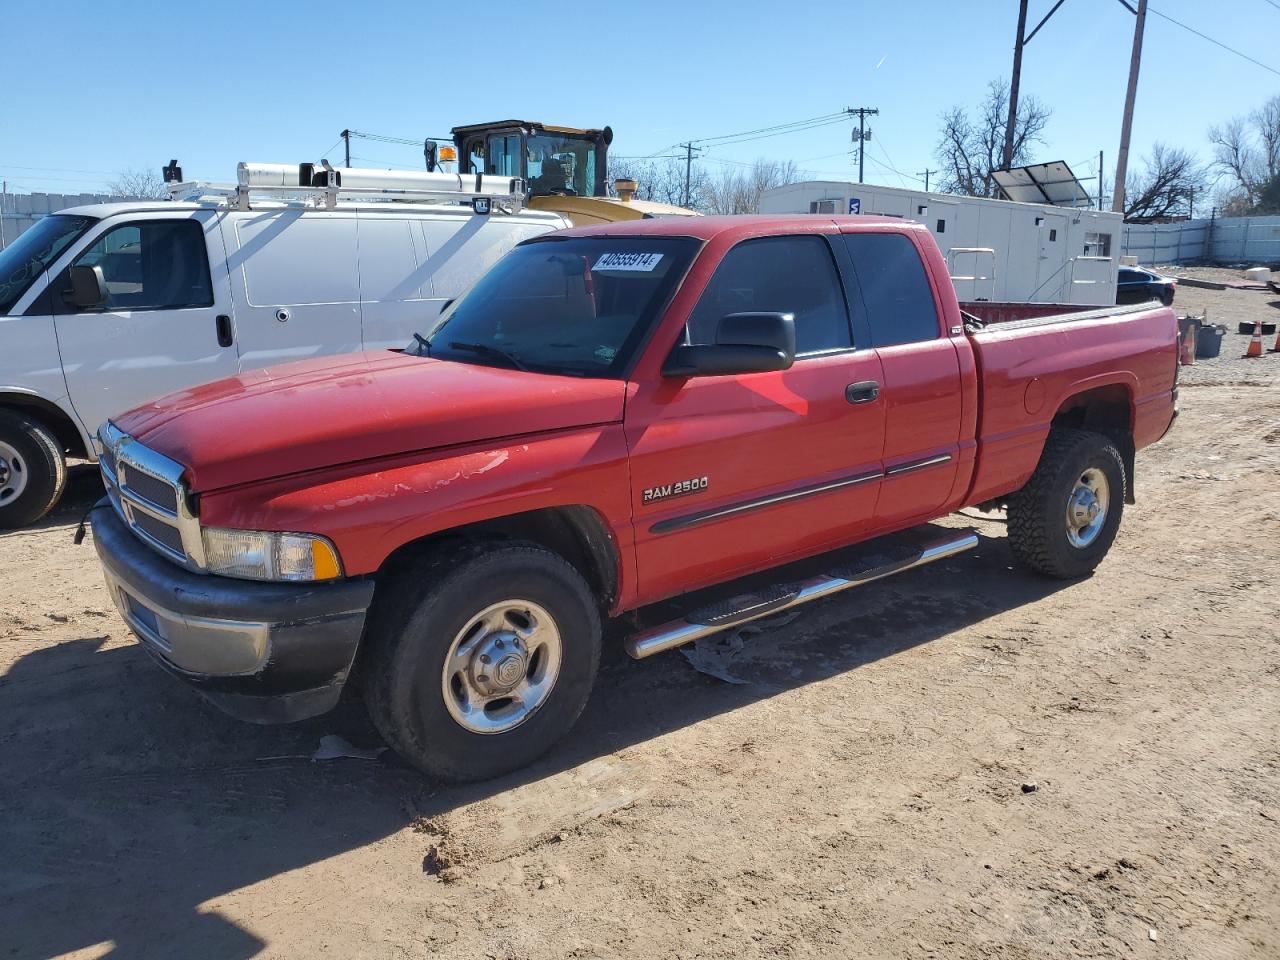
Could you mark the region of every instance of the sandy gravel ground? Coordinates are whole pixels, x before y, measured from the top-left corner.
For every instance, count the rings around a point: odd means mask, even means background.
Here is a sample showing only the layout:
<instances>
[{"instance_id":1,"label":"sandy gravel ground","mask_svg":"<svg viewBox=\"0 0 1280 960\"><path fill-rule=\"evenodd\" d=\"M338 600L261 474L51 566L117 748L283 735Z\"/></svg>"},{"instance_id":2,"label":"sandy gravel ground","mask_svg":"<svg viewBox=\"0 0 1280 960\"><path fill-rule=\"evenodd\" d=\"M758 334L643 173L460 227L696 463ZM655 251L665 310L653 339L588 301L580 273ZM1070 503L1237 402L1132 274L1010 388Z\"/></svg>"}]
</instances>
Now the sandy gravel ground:
<instances>
[{"instance_id":1,"label":"sandy gravel ground","mask_svg":"<svg viewBox=\"0 0 1280 960\"><path fill-rule=\"evenodd\" d=\"M978 521L984 541L976 552L824 602L744 636L731 685L694 671L679 652L632 664L610 643L597 693L576 732L545 761L515 777L459 790L429 783L390 758L311 760L322 736L336 733L361 748L379 744L357 701L326 717L290 727L256 728L225 718L153 666L109 605L90 546L72 547L74 521L97 494L92 471L77 473L70 502L40 528L0 535L0 958L484 957L1215 958L1275 960L1280 948L1280 355L1236 375L1200 363L1173 434L1140 456L1137 495L1111 556L1090 580L1062 585L1013 571L1000 523Z\"/></svg>"}]
</instances>

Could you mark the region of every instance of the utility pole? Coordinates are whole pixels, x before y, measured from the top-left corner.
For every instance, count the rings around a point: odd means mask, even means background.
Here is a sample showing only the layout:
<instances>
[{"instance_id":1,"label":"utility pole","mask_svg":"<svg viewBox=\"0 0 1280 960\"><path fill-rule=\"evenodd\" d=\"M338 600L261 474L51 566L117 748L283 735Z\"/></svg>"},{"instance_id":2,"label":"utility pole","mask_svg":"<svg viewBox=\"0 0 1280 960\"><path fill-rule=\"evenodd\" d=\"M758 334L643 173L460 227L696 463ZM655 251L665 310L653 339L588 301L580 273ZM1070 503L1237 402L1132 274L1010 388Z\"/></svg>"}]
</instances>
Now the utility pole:
<instances>
[{"instance_id":1,"label":"utility pole","mask_svg":"<svg viewBox=\"0 0 1280 960\"><path fill-rule=\"evenodd\" d=\"M1100 211L1104 209L1104 182L1103 178L1104 162L1104 155L1103 150L1099 150L1098 173L1098 191L1097 206Z\"/></svg>"},{"instance_id":2,"label":"utility pole","mask_svg":"<svg viewBox=\"0 0 1280 960\"><path fill-rule=\"evenodd\" d=\"M350 137L351 131L345 128L341 133L341 138L344 142L345 159L344 166L350 168L351 164L350 145Z\"/></svg>"},{"instance_id":3,"label":"utility pole","mask_svg":"<svg viewBox=\"0 0 1280 960\"><path fill-rule=\"evenodd\" d=\"M865 121L867 116L878 116L878 108L870 108L860 107L858 108L846 108L845 113L851 115L856 114L859 118L859 129L857 133L853 134L852 139L859 142L859 184L864 180L865 143L871 139L871 131L866 129Z\"/></svg>"},{"instance_id":4,"label":"utility pole","mask_svg":"<svg viewBox=\"0 0 1280 960\"><path fill-rule=\"evenodd\" d=\"M1025 33L1028 0L1020 0L1017 32L1015 40L1014 59L1009 94L1009 109L1002 155L1003 167L1007 169L1013 165L1022 55L1024 46L1029 43L1066 0L1058 0L1049 11L1029 33Z\"/></svg>"},{"instance_id":5,"label":"utility pole","mask_svg":"<svg viewBox=\"0 0 1280 960\"><path fill-rule=\"evenodd\" d=\"M1113 192L1112 211L1123 213L1125 208L1125 184L1133 114L1139 73L1144 28L1147 9L1147 0L1138 0L1129 76L1124 109Z\"/></svg>"},{"instance_id":6,"label":"utility pole","mask_svg":"<svg viewBox=\"0 0 1280 960\"><path fill-rule=\"evenodd\" d=\"M1003 166L1006 170L1012 166L1020 82L1022 56L1025 43L1025 30L1028 5L1028 0L1020 0L1015 42L1013 66L1009 94L1008 114L1002 155Z\"/></svg>"},{"instance_id":7,"label":"utility pole","mask_svg":"<svg viewBox=\"0 0 1280 960\"><path fill-rule=\"evenodd\" d=\"M926 167L926 169L921 172L917 172L916 176L923 176L924 180L924 189L926 193L929 192L930 175L933 173L940 172L936 169L932 170Z\"/></svg>"},{"instance_id":8,"label":"utility pole","mask_svg":"<svg viewBox=\"0 0 1280 960\"><path fill-rule=\"evenodd\" d=\"M679 145L686 149L686 172L682 207L689 208L691 197L691 166L695 151L701 152L700 148L695 148L693 142L688 142Z\"/></svg>"}]
</instances>

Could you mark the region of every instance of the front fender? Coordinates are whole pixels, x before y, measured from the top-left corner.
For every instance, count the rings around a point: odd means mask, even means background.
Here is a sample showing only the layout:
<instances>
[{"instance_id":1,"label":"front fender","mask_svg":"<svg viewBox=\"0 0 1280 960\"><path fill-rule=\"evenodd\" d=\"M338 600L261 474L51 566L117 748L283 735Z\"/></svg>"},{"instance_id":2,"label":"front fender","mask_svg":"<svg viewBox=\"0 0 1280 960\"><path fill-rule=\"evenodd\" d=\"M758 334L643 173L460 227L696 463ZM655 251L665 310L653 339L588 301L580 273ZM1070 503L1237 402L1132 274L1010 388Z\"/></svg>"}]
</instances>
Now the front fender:
<instances>
[{"instance_id":1,"label":"front fender","mask_svg":"<svg viewBox=\"0 0 1280 960\"><path fill-rule=\"evenodd\" d=\"M448 530L541 509L584 506L596 511L615 539L624 575L633 566L627 450L621 424L608 424L528 438L509 444L492 442L365 462L201 494L199 512L202 525L315 533L328 537L337 547L347 576L374 574L391 554L406 544Z\"/></svg>"}]
</instances>

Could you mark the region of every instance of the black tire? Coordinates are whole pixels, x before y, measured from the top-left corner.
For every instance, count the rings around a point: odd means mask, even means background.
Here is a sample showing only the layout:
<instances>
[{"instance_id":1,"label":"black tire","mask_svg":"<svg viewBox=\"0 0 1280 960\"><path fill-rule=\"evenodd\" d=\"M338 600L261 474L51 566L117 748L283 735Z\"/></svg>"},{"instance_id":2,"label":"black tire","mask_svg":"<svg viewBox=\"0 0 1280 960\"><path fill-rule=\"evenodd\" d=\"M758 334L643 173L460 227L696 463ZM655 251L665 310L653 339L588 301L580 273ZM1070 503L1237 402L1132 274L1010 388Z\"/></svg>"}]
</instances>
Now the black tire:
<instances>
[{"instance_id":1,"label":"black tire","mask_svg":"<svg viewBox=\"0 0 1280 960\"><path fill-rule=\"evenodd\" d=\"M1097 567L1112 545L1122 518L1127 482L1123 458L1110 439L1097 433L1072 429L1055 429L1050 433L1037 468L1028 483L1010 499L1008 511L1008 536L1015 559L1022 566L1034 572L1057 579L1074 579L1088 575ZM1081 547L1071 542L1067 518L1068 504L1079 480L1092 468L1101 471L1108 483L1108 502L1103 522L1089 543Z\"/></svg>"},{"instance_id":2,"label":"black tire","mask_svg":"<svg viewBox=\"0 0 1280 960\"><path fill-rule=\"evenodd\" d=\"M1172 288L1166 288L1162 293L1160 299L1163 305L1170 308L1173 305L1175 296L1175 290Z\"/></svg>"},{"instance_id":3,"label":"black tire","mask_svg":"<svg viewBox=\"0 0 1280 960\"><path fill-rule=\"evenodd\" d=\"M48 513L61 497L67 478L67 469L61 446L51 431L41 423L14 411L0 410L0 491L0 529L21 527L34 523Z\"/></svg>"},{"instance_id":4,"label":"black tire","mask_svg":"<svg viewBox=\"0 0 1280 960\"><path fill-rule=\"evenodd\" d=\"M588 700L600 660L601 624L597 602L583 577L560 556L536 544L522 541L453 541L439 545L378 587L366 634L361 666L367 710L381 735L408 763L431 775L454 782L488 779L529 764L572 728ZM551 615L561 640L559 673L542 703L514 728L498 733L474 733L450 714L442 684L446 655L469 620L488 607L513 598L538 605Z\"/></svg>"}]
</instances>

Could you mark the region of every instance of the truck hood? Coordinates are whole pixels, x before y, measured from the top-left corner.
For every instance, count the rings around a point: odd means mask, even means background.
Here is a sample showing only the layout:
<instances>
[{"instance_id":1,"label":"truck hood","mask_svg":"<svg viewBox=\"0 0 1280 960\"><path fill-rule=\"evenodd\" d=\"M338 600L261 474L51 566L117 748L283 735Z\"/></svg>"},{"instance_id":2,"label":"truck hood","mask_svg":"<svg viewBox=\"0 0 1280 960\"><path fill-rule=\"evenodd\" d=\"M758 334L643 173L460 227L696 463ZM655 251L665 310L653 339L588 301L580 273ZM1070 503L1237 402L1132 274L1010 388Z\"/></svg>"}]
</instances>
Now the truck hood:
<instances>
[{"instance_id":1,"label":"truck hood","mask_svg":"<svg viewBox=\"0 0 1280 960\"><path fill-rule=\"evenodd\" d=\"M205 491L316 469L411 452L622 420L625 391L624 382L533 373L417 357L389 350L312 359L256 370L164 396L112 419L119 429L185 467L184 476L192 491Z\"/></svg>"}]
</instances>

